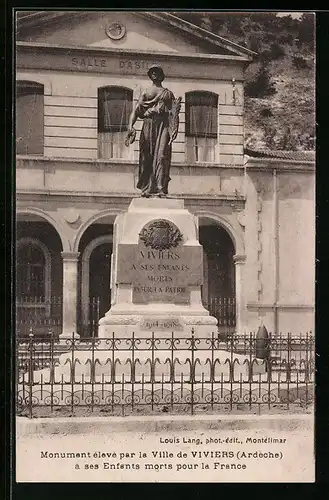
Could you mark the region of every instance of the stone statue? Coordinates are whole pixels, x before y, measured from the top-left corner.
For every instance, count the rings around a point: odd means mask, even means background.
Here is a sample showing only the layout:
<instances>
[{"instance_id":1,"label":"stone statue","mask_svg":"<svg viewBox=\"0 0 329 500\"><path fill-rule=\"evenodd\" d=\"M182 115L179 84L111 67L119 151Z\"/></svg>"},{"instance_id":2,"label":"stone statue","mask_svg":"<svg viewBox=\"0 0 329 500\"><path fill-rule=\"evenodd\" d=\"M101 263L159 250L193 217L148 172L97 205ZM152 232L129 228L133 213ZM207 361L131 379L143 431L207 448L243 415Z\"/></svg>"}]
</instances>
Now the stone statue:
<instances>
[{"instance_id":1,"label":"stone statue","mask_svg":"<svg viewBox=\"0 0 329 500\"><path fill-rule=\"evenodd\" d=\"M179 114L181 103L181 98L175 99L173 93L162 85L165 76L162 68L157 65L152 65L148 71L148 75L152 82L152 85L143 91L130 116L127 137L125 143L127 147L134 142L136 135L136 131L133 126L138 118L143 120L143 125L140 136L139 173L137 188L141 190L141 196L146 197L154 196L165 197L168 193L169 176L171 163L172 143L177 137L179 121Z\"/></svg>"}]
</instances>

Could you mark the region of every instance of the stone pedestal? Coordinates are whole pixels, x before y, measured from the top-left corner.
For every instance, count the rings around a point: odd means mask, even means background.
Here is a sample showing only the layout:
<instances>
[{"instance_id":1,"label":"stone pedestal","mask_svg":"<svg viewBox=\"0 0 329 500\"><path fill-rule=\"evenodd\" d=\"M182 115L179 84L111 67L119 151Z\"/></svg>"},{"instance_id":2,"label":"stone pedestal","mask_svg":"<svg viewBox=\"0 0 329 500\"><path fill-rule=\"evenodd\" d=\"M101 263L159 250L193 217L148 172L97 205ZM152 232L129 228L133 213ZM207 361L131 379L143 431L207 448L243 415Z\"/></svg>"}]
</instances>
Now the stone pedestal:
<instances>
[{"instance_id":1,"label":"stone pedestal","mask_svg":"<svg viewBox=\"0 0 329 500\"><path fill-rule=\"evenodd\" d=\"M203 307L201 299L201 287L203 279L203 251L198 239L198 224L194 216L185 208L183 200L167 198L139 198L132 201L127 212L117 217L114 229L114 243L112 265L112 303L110 309L99 322L99 337L120 336L130 336L133 332L138 336L145 336L152 332L160 336L176 331L178 336L190 336L193 327L195 335L207 336L216 331L217 320Z\"/></svg>"}]
</instances>

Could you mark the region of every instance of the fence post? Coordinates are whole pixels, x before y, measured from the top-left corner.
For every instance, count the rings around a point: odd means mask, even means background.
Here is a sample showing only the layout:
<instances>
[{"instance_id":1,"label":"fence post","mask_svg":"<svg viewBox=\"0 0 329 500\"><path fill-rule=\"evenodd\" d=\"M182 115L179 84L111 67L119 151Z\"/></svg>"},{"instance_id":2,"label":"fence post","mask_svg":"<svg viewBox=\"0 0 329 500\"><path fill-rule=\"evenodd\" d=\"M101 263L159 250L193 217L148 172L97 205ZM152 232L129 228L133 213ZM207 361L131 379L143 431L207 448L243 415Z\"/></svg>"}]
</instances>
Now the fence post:
<instances>
[{"instance_id":1,"label":"fence post","mask_svg":"<svg viewBox=\"0 0 329 500\"><path fill-rule=\"evenodd\" d=\"M91 334L93 338L97 337L98 335L98 324L100 313L99 315L100 307L100 298L98 297L92 297L91 301L89 305L90 313L91 330L92 330Z\"/></svg>"},{"instance_id":2,"label":"fence post","mask_svg":"<svg viewBox=\"0 0 329 500\"><path fill-rule=\"evenodd\" d=\"M310 382L310 378L311 370L310 365L312 358L312 341L311 332L307 332L306 336L305 345L305 382L308 383Z\"/></svg>"},{"instance_id":3,"label":"fence post","mask_svg":"<svg viewBox=\"0 0 329 500\"><path fill-rule=\"evenodd\" d=\"M51 328L49 332L50 334L50 361L49 366L50 372L49 376L50 392L50 400L51 412L53 412L54 402L54 391L55 375L55 371L54 350L54 334Z\"/></svg>"},{"instance_id":4,"label":"fence post","mask_svg":"<svg viewBox=\"0 0 329 500\"><path fill-rule=\"evenodd\" d=\"M286 375L288 385L291 381L292 361L291 353L292 355L292 336L290 332L288 333L287 350L287 366ZM289 384L288 386L288 403L289 401Z\"/></svg>"},{"instance_id":5,"label":"fence post","mask_svg":"<svg viewBox=\"0 0 329 500\"><path fill-rule=\"evenodd\" d=\"M33 408L32 402L33 382L33 342L34 336L32 327L31 326L29 333L29 418L32 418L32 406Z\"/></svg>"},{"instance_id":6,"label":"fence post","mask_svg":"<svg viewBox=\"0 0 329 500\"><path fill-rule=\"evenodd\" d=\"M195 344L194 329L192 326L191 335L191 385L191 415L195 414L194 413L194 391L195 371L195 367L194 354Z\"/></svg>"}]
</instances>

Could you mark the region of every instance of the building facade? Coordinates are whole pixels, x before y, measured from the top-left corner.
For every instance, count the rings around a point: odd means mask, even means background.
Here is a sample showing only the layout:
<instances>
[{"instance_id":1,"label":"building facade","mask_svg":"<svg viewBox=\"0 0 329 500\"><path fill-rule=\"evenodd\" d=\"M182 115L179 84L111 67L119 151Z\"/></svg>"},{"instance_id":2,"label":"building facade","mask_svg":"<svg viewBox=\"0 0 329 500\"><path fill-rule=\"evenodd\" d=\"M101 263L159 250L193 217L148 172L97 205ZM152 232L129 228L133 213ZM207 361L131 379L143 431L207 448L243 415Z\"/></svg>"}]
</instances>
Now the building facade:
<instances>
[{"instance_id":1,"label":"building facade","mask_svg":"<svg viewBox=\"0 0 329 500\"><path fill-rule=\"evenodd\" d=\"M136 188L138 169L138 135L143 123L136 122L137 139L129 149L124 144L130 112L142 89L149 84L147 69L153 64L160 64L166 76L163 84L182 100L178 135L173 147L169 189L170 196L184 199L186 207L195 215L204 252L204 282L202 290L204 304L218 319L220 328L233 330L239 333L256 330L261 322L273 333L285 332L304 333L313 329L314 318L315 246L314 155L310 153L268 152L245 151L244 146L244 70L254 55L251 51L167 13L120 12L38 12L20 14L17 19L16 74L16 314L22 334L34 317L41 332L55 325L58 333L76 332L81 336L90 335L101 316L109 309L111 300L110 281L113 226L116 216L127 209L133 197L139 196Z\"/></svg>"}]
</instances>

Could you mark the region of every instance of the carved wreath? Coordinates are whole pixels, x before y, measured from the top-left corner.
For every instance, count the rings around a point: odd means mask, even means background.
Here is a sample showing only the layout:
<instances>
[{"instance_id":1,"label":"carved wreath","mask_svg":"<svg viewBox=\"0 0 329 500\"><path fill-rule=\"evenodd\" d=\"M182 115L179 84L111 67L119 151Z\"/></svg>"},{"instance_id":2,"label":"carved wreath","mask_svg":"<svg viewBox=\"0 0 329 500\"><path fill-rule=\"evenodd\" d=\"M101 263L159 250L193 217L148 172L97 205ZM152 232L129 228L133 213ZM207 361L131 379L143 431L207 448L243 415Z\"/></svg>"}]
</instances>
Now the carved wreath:
<instances>
[{"instance_id":1,"label":"carved wreath","mask_svg":"<svg viewBox=\"0 0 329 500\"><path fill-rule=\"evenodd\" d=\"M177 247L182 240L183 236L179 230L179 229L174 226L168 222L164 220L159 220L152 223L147 227L144 227L140 233L140 239L144 242L145 246L153 249L160 250L164 250L169 249L173 247Z\"/></svg>"}]
</instances>

